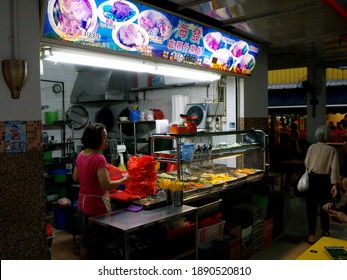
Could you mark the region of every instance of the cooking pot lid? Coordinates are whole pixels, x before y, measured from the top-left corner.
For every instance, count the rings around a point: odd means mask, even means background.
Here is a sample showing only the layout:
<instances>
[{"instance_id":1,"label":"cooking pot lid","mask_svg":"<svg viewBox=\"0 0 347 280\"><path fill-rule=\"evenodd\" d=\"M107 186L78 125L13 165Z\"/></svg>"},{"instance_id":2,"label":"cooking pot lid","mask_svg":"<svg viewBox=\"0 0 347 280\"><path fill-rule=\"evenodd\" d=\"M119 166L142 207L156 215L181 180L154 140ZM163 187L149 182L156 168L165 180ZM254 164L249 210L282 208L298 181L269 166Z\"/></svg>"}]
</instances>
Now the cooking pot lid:
<instances>
[{"instance_id":1,"label":"cooking pot lid","mask_svg":"<svg viewBox=\"0 0 347 280\"><path fill-rule=\"evenodd\" d=\"M75 106L71 106L66 112L66 117L68 122L69 122L68 126L73 129L78 130L84 128L89 122L89 116L88 112L85 108L85 107L78 105L73 105Z\"/></svg>"}]
</instances>

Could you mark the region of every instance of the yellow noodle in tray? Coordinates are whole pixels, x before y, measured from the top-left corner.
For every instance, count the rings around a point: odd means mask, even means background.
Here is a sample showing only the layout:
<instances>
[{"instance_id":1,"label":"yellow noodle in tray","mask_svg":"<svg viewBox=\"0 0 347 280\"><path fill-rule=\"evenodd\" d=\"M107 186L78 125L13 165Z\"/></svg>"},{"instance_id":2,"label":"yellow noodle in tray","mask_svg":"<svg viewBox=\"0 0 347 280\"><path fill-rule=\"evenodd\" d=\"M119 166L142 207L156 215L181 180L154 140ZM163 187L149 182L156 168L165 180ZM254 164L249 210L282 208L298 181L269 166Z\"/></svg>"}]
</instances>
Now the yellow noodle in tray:
<instances>
[{"instance_id":1,"label":"yellow noodle in tray","mask_svg":"<svg viewBox=\"0 0 347 280\"><path fill-rule=\"evenodd\" d=\"M218 173L216 174L210 174L210 176L205 176L208 174L205 174L201 180L200 178L200 182L213 185L222 184L236 179L238 179L226 173Z\"/></svg>"},{"instance_id":2,"label":"yellow noodle in tray","mask_svg":"<svg viewBox=\"0 0 347 280\"><path fill-rule=\"evenodd\" d=\"M213 185L223 183L225 183L233 180L236 179L236 178L226 173L218 173L220 174L216 174L213 176L211 181Z\"/></svg>"}]
</instances>

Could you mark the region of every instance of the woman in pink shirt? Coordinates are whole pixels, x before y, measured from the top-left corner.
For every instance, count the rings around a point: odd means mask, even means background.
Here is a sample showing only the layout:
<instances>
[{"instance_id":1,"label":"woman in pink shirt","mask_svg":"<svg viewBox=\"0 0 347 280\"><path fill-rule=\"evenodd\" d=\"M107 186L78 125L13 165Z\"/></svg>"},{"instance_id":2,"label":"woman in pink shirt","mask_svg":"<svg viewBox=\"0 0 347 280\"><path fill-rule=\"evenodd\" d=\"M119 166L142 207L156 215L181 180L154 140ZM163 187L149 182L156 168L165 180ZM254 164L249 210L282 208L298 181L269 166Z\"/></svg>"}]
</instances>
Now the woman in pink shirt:
<instances>
[{"instance_id":1,"label":"woman in pink shirt","mask_svg":"<svg viewBox=\"0 0 347 280\"><path fill-rule=\"evenodd\" d=\"M73 180L79 182L80 188L77 206L83 217L83 236L82 245L80 249L80 259L87 259L92 245L92 234L89 222L89 218L93 216L103 214L111 211L111 205L108 191L116 188L124 183L129 178L127 173L121 180L111 181L109 175L107 168L108 164L103 154L99 153L99 152L107 148L108 142L106 127L100 123L94 123L87 126L82 136L81 141L85 149L81 151L77 157L73 175Z\"/></svg>"}]
</instances>

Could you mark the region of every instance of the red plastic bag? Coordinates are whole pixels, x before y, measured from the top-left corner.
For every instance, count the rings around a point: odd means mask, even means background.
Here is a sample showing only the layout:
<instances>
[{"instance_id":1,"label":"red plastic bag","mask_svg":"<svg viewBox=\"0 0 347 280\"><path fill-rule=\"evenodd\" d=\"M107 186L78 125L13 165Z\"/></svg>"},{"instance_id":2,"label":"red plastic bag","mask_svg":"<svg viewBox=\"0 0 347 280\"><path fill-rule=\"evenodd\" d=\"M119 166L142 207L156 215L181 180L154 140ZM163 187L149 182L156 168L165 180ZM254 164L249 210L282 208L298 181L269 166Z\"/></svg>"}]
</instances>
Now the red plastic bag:
<instances>
[{"instance_id":1,"label":"red plastic bag","mask_svg":"<svg viewBox=\"0 0 347 280\"><path fill-rule=\"evenodd\" d=\"M114 190L109 192L109 195L111 199L114 199L127 202L141 198L145 197L146 195L141 196L128 193L128 192L120 190Z\"/></svg>"},{"instance_id":2,"label":"red plastic bag","mask_svg":"<svg viewBox=\"0 0 347 280\"><path fill-rule=\"evenodd\" d=\"M47 237L49 237L53 236L53 229L51 225L49 224L47 224L46 227L46 231Z\"/></svg>"},{"instance_id":3,"label":"red plastic bag","mask_svg":"<svg viewBox=\"0 0 347 280\"><path fill-rule=\"evenodd\" d=\"M111 181L118 180L122 179L124 176L126 172L111 164L108 164L107 167L109 173L110 179Z\"/></svg>"},{"instance_id":4,"label":"red plastic bag","mask_svg":"<svg viewBox=\"0 0 347 280\"><path fill-rule=\"evenodd\" d=\"M141 156L132 156L127 163L129 178L129 180L125 182L125 187L126 185L125 191L131 194L140 196L153 194L156 192L156 188L157 172L155 168L157 162L156 162L152 156L143 155Z\"/></svg>"}]
</instances>

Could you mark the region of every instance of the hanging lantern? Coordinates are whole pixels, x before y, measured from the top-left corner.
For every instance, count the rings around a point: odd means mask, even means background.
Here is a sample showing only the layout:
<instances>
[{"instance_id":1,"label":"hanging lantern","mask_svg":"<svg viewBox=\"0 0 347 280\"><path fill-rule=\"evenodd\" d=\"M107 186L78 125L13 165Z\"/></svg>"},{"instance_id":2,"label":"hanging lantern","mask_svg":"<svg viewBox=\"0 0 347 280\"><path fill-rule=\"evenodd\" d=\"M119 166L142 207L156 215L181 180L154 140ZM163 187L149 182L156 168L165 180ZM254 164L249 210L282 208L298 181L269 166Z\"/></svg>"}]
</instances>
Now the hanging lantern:
<instances>
[{"instance_id":1,"label":"hanging lantern","mask_svg":"<svg viewBox=\"0 0 347 280\"><path fill-rule=\"evenodd\" d=\"M27 77L27 62L22 60L12 59L8 60L3 60L2 63L2 70L3 76L7 85L10 89L12 98L17 99L20 97L20 92L26 81Z\"/></svg>"}]
</instances>

